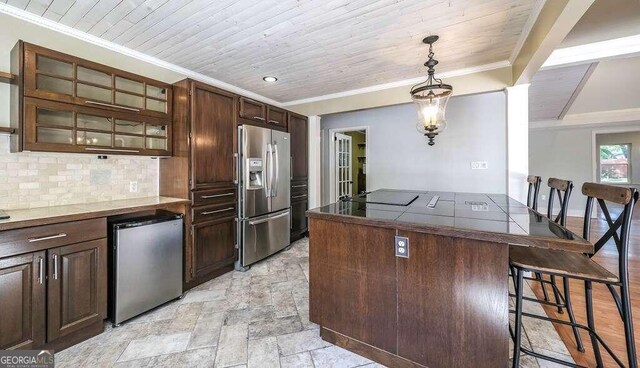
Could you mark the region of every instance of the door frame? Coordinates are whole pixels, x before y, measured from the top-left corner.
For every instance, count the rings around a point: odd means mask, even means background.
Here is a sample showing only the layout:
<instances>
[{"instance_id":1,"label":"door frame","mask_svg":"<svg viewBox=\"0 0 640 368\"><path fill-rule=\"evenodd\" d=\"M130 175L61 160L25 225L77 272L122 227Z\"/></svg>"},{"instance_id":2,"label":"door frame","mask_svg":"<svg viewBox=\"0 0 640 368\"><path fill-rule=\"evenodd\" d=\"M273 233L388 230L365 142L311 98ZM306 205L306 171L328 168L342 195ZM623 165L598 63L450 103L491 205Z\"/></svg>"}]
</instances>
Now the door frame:
<instances>
[{"instance_id":1,"label":"door frame","mask_svg":"<svg viewBox=\"0 0 640 368\"><path fill-rule=\"evenodd\" d=\"M367 145L365 147L365 175L368 175L369 171L369 152L370 132L369 126L355 126L353 127L349 127L329 129L328 131L329 161L329 190L330 194L329 201L331 203L335 202L336 194L335 171L335 143L335 133L342 133L363 130L365 131ZM367 188L369 180L365 186L365 190L369 190Z\"/></svg>"}]
</instances>

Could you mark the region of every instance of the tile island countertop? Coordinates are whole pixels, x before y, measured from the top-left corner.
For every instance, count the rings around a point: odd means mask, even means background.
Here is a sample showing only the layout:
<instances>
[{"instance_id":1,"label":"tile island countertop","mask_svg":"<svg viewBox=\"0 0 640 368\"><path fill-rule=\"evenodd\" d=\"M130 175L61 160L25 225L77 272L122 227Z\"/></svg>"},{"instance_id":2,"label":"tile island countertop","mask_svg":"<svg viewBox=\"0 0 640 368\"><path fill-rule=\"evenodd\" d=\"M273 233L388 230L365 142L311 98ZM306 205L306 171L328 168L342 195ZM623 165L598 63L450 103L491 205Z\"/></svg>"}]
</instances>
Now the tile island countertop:
<instances>
[{"instance_id":1,"label":"tile island countertop","mask_svg":"<svg viewBox=\"0 0 640 368\"><path fill-rule=\"evenodd\" d=\"M26 209L7 210L5 211L11 218L0 221L0 231L27 227L32 226L94 218L118 215L133 212L158 209L173 205L186 204L191 202L187 199L158 196L140 198L108 201L75 204L71 205L55 206Z\"/></svg>"},{"instance_id":2,"label":"tile island countertop","mask_svg":"<svg viewBox=\"0 0 640 368\"><path fill-rule=\"evenodd\" d=\"M464 193L448 192L381 189L372 192L310 210L306 214L311 218L322 218L363 224L386 225L415 230L422 228L434 233L453 234L479 240L499 240L506 243L568 250L587 253L593 253L593 245L582 238L518 201L503 194Z\"/></svg>"}]
</instances>

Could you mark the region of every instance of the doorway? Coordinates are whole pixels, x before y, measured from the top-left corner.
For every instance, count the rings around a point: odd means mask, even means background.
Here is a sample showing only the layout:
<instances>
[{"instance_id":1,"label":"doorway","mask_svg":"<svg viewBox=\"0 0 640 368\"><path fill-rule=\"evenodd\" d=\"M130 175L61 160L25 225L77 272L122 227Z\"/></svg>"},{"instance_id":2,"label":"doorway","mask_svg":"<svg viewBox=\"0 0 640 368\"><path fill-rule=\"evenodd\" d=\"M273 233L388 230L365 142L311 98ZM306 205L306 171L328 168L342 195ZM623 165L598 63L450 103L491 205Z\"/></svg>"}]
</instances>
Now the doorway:
<instances>
[{"instance_id":1,"label":"doorway","mask_svg":"<svg viewBox=\"0 0 640 368\"><path fill-rule=\"evenodd\" d=\"M360 127L355 128L333 129L329 133L330 143L330 195L331 201L337 201L345 197L350 197L367 191L366 179L367 171L367 141L368 127Z\"/></svg>"}]
</instances>

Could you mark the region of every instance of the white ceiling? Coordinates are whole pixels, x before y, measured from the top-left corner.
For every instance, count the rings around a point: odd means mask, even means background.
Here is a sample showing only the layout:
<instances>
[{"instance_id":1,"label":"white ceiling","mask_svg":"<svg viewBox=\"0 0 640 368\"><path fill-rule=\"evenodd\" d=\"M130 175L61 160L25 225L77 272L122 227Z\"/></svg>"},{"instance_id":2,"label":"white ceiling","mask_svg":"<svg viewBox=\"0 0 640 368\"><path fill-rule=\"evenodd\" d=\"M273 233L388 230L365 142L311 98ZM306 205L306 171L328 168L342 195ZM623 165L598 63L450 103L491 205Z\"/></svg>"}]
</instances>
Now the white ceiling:
<instances>
[{"instance_id":1,"label":"white ceiling","mask_svg":"<svg viewBox=\"0 0 640 368\"><path fill-rule=\"evenodd\" d=\"M536 0L216 0L0 0L10 5L205 75L282 102L318 96L423 76L427 47L420 42L428 34L438 34L442 39L435 45L436 57L440 62L437 72L456 70L508 60L515 48ZM261 80L264 75L276 75L280 80L268 85Z\"/></svg>"},{"instance_id":2,"label":"white ceiling","mask_svg":"<svg viewBox=\"0 0 640 368\"><path fill-rule=\"evenodd\" d=\"M565 38L559 47L562 48L581 45L640 34L640 0L596 0L570 32Z\"/></svg>"}]
</instances>

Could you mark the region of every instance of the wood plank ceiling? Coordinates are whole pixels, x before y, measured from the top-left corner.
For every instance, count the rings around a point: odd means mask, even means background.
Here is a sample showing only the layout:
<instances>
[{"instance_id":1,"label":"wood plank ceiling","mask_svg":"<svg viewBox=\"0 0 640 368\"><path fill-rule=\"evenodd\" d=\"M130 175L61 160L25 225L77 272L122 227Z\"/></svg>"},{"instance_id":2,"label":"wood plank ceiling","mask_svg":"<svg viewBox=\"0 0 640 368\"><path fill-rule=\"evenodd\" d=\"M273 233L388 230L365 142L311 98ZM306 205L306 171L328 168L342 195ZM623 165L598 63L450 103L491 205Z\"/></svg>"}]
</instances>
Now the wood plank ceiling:
<instances>
[{"instance_id":1,"label":"wood plank ceiling","mask_svg":"<svg viewBox=\"0 0 640 368\"><path fill-rule=\"evenodd\" d=\"M560 119L566 112L588 78L596 65L588 64L581 64L572 66L542 70L535 74L531 82L529 89L529 121L553 120Z\"/></svg>"},{"instance_id":2,"label":"wood plank ceiling","mask_svg":"<svg viewBox=\"0 0 640 368\"><path fill-rule=\"evenodd\" d=\"M471 67L507 60L515 47L536 0L222 0L0 0L10 5L116 43L282 102L312 97L418 77L426 74L422 64L426 58L426 48L420 41L428 34L438 34L442 38L435 46L436 56L440 61L439 72ZM274 75L280 79L277 83L267 84L262 81L264 75Z\"/></svg>"}]
</instances>

